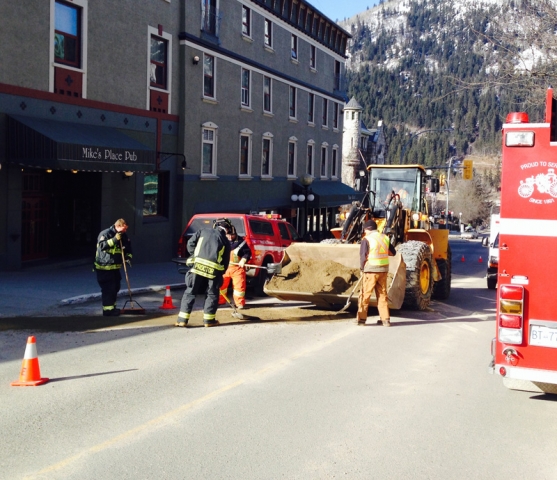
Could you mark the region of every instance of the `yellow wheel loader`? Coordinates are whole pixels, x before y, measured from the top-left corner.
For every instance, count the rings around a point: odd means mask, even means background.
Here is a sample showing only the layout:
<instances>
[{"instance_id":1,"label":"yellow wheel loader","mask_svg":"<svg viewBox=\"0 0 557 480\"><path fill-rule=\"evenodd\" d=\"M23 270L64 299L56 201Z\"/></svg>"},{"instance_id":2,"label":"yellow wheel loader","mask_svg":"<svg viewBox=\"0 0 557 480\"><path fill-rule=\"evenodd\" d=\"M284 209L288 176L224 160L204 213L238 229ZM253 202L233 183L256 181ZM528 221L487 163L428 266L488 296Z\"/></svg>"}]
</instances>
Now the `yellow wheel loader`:
<instances>
[{"instance_id":1,"label":"yellow wheel loader","mask_svg":"<svg viewBox=\"0 0 557 480\"><path fill-rule=\"evenodd\" d=\"M283 269L292 263L301 265L311 260L314 266L324 262L336 262L352 273L349 283L353 283L355 290L359 274L359 244L363 236L363 224L370 219L377 221L379 231L387 235L397 251L397 255L390 258L388 288L389 306L394 309L405 308L415 310L426 310L432 298L447 299L451 288L451 253L448 240L449 230L433 229L425 197L426 187L426 172L422 165L369 165L368 169L368 187L361 204L353 205L342 228L331 230L335 237L316 244L306 243L294 243L286 249L282 265ZM352 295L348 290L340 293L331 286L339 284L340 278L332 278L323 283L319 277L313 282L303 282L303 285L313 285L302 291L296 290L296 286L297 274L316 274L317 268L305 273L298 268L296 275L277 274L267 284L264 290L266 294L285 300L308 301L320 307L335 309L342 306L348 301L357 303L357 295ZM369 305L376 306L376 299L372 298Z\"/></svg>"}]
</instances>

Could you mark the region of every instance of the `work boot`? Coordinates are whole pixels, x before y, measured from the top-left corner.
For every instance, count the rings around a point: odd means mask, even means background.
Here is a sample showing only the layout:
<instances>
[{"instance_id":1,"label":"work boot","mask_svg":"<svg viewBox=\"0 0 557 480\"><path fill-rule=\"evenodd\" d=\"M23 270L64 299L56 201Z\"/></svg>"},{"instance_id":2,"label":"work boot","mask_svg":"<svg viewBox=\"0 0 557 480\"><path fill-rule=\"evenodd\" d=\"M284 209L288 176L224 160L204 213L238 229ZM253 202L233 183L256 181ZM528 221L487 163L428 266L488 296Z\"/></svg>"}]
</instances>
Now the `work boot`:
<instances>
[{"instance_id":1,"label":"work boot","mask_svg":"<svg viewBox=\"0 0 557 480\"><path fill-rule=\"evenodd\" d=\"M237 304L236 309L239 310L245 309L245 306L243 305L238 305Z\"/></svg>"},{"instance_id":2,"label":"work boot","mask_svg":"<svg viewBox=\"0 0 557 480\"><path fill-rule=\"evenodd\" d=\"M186 328L188 322L183 320L180 320L175 323L175 327L179 327Z\"/></svg>"},{"instance_id":3,"label":"work boot","mask_svg":"<svg viewBox=\"0 0 557 480\"><path fill-rule=\"evenodd\" d=\"M354 323L357 325L362 325L362 326L366 324L366 320L368 319L362 319L358 317L356 317L356 319Z\"/></svg>"},{"instance_id":4,"label":"work boot","mask_svg":"<svg viewBox=\"0 0 557 480\"><path fill-rule=\"evenodd\" d=\"M104 310L103 312L103 316L106 316L110 317L115 316L119 316L120 314L120 310L118 309L112 309L110 310Z\"/></svg>"},{"instance_id":5,"label":"work boot","mask_svg":"<svg viewBox=\"0 0 557 480\"><path fill-rule=\"evenodd\" d=\"M390 318L386 318L388 319L382 320L381 319L377 321L377 324L381 325L381 324L386 327L391 327Z\"/></svg>"},{"instance_id":6,"label":"work boot","mask_svg":"<svg viewBox=\"0 0 557 480\"><path fill-rule=\"evenodd\" d=\"M213 320L209 321L205 321L204 323L204 327L211 327L219 325L221 323L217 320Z\"/></svg>"}]
</instances>

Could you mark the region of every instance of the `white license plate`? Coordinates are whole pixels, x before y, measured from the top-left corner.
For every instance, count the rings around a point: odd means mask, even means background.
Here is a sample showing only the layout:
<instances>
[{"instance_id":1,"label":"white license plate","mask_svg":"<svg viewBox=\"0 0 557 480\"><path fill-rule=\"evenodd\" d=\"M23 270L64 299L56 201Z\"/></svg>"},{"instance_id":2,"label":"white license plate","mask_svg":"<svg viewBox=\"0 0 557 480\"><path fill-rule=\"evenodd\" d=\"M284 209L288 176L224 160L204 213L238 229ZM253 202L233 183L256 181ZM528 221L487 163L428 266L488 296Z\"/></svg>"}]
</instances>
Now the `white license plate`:
<instances>
[{"instance_id":1,"label":"white license plate","mask_svg":"<svg viewBox=\"0 0 557 480\"><path fill-rule=\"evenodd\" d=\"M545 326L535 325L530 325L530 345L544 346L548 347L557 348L557 328L550 328Z\"/></svg>"}]
</instances>

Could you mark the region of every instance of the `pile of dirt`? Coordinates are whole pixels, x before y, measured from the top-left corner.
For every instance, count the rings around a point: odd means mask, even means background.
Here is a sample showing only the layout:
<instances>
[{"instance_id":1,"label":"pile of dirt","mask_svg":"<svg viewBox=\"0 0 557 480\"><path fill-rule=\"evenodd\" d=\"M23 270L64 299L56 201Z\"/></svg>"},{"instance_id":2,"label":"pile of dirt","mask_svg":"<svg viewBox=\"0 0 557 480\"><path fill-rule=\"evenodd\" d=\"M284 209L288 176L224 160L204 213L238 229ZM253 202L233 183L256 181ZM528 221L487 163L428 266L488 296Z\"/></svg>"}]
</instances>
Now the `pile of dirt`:
<instances>
[{"instance_id":1,"label":"pile of dirt","mask_svg":"<svg viewBox=\"0 0 557 480\"><path fill-rule=\"evenodd\" d=\"M291 262L282 267L282 272L278 275L274 275L267 287L268 290L273 290L295 292L328 293L339 295L349 295L358 279L360 275L359 269L349 268L336 262L328 260L323 260L317 261L313 259L308 259L300 262Z\"/></svg>"}]
</instances>

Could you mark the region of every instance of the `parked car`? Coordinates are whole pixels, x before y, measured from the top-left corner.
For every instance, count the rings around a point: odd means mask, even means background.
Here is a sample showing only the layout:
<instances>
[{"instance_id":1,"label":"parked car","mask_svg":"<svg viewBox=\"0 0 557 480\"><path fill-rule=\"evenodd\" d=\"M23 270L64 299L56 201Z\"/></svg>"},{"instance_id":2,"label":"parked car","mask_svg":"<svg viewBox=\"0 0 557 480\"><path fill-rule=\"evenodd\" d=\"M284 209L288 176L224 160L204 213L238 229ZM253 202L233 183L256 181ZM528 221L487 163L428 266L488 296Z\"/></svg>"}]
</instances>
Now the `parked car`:
<instances>
[{"instance_id":1,"label":"parked car","mask_svg":"<svg viewBox=\"0 0 557 480\"><path fill-rule=\"evenodd\" d=\"M487 285L488 289L496 289L497 285L498 270L499 250L499 234L497 234L493 243L489 245L489 253L487 271Z\"/></svg>"},{"instance_id":2,"label":"parked car","mask_svg":"<svg viewBox=\"0 0 557 480\"><path fill-rule=\"evenodd\" d=\"M476 229L472 228L468 229L465 229L465 231L461 233L461 238L464 239L475 239L479 238L479 234Z\"/></svg>"},{"instance_id":3,"label":"parked car","mask_svg":"<svg viewBox=\"0 0 557 480\"><path fill-rule=\"evenodd\" d=\"M188 256L186 245L190 237L197 231L203 228L212 228L214 221L219 218L228 218L236 229L239 236L245 237L246 241L252 252L252 257L249 264L265 268L269 263L281 263L284 249L294 242L302 241L301 237L293 226L278 215L256 215L232 213L212 213L210 214L196 214L189 221L178 242L178 257L186 260ZM263 287L267 278L267 270L262 268L247 269L247 277L248 285L254 287L257 294L263 294ZM189 268L184 264L179 262L178 267L179 273L185 274Z\"/></svg>"}]
</instances>

